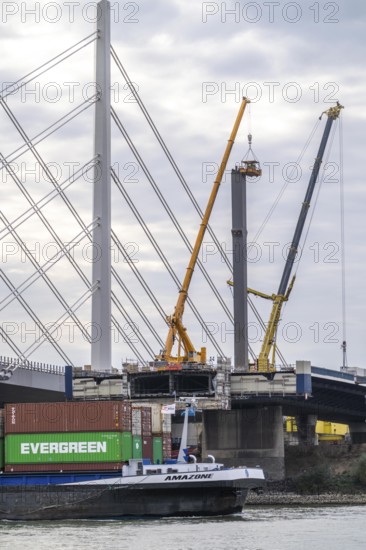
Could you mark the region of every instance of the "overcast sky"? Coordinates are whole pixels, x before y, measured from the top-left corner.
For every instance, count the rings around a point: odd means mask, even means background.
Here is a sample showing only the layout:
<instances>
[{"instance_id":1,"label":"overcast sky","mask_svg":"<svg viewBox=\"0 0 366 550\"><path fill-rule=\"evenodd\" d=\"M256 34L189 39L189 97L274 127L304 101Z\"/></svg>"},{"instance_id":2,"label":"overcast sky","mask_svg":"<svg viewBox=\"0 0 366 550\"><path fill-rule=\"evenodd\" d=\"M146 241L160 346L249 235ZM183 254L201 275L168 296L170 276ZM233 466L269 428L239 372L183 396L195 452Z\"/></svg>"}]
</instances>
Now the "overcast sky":
<instances>
[{"instance_id":1,"label":"overcast sky","mask_svg":"<svg viewBox=\"0 0 366 550\"><path fill-rule=\"evenodd\" d=\"M253 133L253 148L263 167L262 179L248 181L248 241L252 242L285 184L285 193L249 252L248 273L250 287L270 294L277 292L284 264L285 252L293 233L326 120L319 115L338 101L345 107L327 151L324 182L315 189L311 224L296 267L297 279L279 329L278 344L290 365L298 359L310 359L313 365L337 369L342 363L341 343L346 329L349 366L365 367L363 346L366 302L365 221L366 192L364 184L365 97L365 8L362 2L194 2L170 1L112 2L112 44L202 209L204 209L243 95L253 99L243 119L211 219L212 228L230 256L231 240L230 170L247 152L247 133ZM1 7L1 80L7 86L95 31L95 2L2 2ZM29 137L33 138L93 94L95 44L93 43L5 99ZM116 67L112 62L112 101L120 118L191 243L195 240L200 220ZM164 211L141 168L112 121L112 162L126 189L181 281L189 260L189 252ZM118 190L113 186L112 226L167 315L172 313L179 293ZM72 166L79 168L93 158L93 105L36 147L60 183L66 179ZM18 158L12 153L25 143L2 108L0 151L9 160L35 203L54 189L28 151ZM215 334L223 353L233 358L232 324L211 293L199 270L195 269L190 294L202 316ZM39 334L32 319L15 300L2 311L1 325L24 353ZM17 228L19 237L43 264L57 252L54 238L34 215ZM55 323L66 311L40 279L22 293L24 300L45 323ZM2 241L2 270L16 288L35 271L9 233ZM114 266L164 341L168 330L121 255L113 251ZM85 293L86 287L68 261L61 258L47 273L70 307ZM207 234L200 257L231 311L232 295L226 283L230 274ZM41 209L63 242L74 241L81 229L59 197ZM59 343L76 366L90 363L90 347L70 319L57 332ZM1 179L1 213L12 223L29 208L29 202L3 169ZM69 187L65 193L87 226L92 220L92 183L85 176ZM343 171L345 225L346 327L342 323L342 274L340 176ZM197 349L206 344L209 357L217 354L187 307L183 321ZM114 291L156 353L161 349L116 283ZM92 275L87 238L74 247L73 256L90 280ZM65 364L47 341L29 357L36 361ZM115 332L113 347L113 367L135 355ZM263 334L250 314L249 339L258 354ZM114 314L146 359L153 359L141 348L138 337L114 308ZM76 311L83 325L91 322L90 299ZM269 317L271 304L259 298L253 298L265 322ZM0 355L15 355L6 343L2 341ZM296 163L314 129L314 134L298 166ZM10 293L4 282L0 282L2 300Z\"/></svg>"}]
</instances>

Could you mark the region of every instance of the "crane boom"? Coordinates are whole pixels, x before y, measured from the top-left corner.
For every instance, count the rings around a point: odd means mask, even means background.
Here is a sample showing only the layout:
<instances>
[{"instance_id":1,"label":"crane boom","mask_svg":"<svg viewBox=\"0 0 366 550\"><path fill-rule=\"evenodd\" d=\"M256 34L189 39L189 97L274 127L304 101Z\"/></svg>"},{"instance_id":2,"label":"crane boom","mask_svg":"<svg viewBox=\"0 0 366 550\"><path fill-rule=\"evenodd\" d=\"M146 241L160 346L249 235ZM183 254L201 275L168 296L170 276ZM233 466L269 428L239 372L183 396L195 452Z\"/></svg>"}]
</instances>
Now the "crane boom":
<instances>
[{"instance_id":1,"label":"crane boom","mask_svg":"<svg viewBox=\"0 0 366 550\"><path fill-rule=\"evenodd\" d=\"M280 320L281 311L283 303L288 300L294 281L294 277L289 287L288 285L301 236L309 209L311 200L327 143L333 122L337 119L343 106L337 102L337 105L324 112L328 117L319 148L314 164L305 197L300 213L291 246L288 253L284 270L277 295L273 295L273 305L269 322L258 359L258 370L263 371L274 370L274 365L275 345L277 328ZM269 355L273 347L273 358L271 366L269 363Z\"/></svg>"},{"instance_id":2,"label":"crane boom","mask_svg":"<svg viewBox=\"0 0 366 550\"><path fill-rule=\"evenodd\" d=\"M250 100L244 97L243 99L222 159L208 202L206 209L203 215L191 256L173 314L167 317L167 323L169 327L168 333L165 344L165 348L156 359L165 360L172 362L181 362L185 361L198 362L205 362L205 348L202 348L200 353L196 351L182 323L182 318L190 284L195 266L197 262L198 256L209 220L227 164L245 109ZM182 344L184 349L184 355L175 357L172 356L172 349L178 334L179 340L179 344Z\"/></svg>"}]
</instances>

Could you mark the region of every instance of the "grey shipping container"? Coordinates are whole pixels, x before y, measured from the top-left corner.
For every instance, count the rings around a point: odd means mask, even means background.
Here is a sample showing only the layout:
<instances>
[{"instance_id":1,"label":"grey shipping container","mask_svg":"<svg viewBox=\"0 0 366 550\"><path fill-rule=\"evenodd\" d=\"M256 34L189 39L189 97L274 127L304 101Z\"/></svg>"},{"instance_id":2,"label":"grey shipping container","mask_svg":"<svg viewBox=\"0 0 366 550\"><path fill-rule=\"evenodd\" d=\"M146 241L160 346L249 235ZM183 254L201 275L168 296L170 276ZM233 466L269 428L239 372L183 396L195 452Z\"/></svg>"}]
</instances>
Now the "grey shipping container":
<instances>
[{"instance_id":1,"label":"grey shipping container","mask_svg":"<svg viewBox=\"0 0 366 550\"><path fill-rule=\"evenodd\" d=\"M135 436L141 436L142 434L142 408L140 407L132 407L132 411L131 415L132 421L132 434Z\"/></svg>"},{"instance_id":2,"label":"grey shipping container","mask_svg":"<svg viewBox=\"0 0 366 550\"><path fill-rule=\"evenodd\" d=\"M131 406L128 401L109 401L69 402L5 404L5 434L73 432L100 431L116 431L131 432Z\"/></svg>"},{"instance_id":3,"label":"grey shipping container","mask_svg":"<svg viewBox=\"0 0 366 550\"><path fill-rule=\"evenodd\" d=\"M172 415L168 414L162 414L162 431L168 434L169 433L171 433L172 429Z\"/></svg>"}]
</instances>

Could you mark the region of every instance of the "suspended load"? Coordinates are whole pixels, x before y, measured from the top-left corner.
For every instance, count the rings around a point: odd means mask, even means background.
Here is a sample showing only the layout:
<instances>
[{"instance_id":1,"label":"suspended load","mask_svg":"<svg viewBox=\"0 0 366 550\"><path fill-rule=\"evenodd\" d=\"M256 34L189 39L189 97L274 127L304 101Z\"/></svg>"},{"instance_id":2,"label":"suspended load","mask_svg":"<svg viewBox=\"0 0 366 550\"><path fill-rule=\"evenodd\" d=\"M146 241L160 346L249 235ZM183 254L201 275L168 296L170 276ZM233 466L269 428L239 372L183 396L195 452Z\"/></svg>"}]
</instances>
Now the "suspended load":
<instances>
[{"instance_id":1,"label":"suspended load","mask_svg":"<svg viewBox=\"0 0 366 550\"><path fill-rule=\"evenodd\" d=\"M249 148L247 154L241 162L239 167L239 171L249 177L256 177L261 176L262 172L259 161L254 154L252 147L252 134L248 134L248 140Z\"/></svg>"}]
</instances>

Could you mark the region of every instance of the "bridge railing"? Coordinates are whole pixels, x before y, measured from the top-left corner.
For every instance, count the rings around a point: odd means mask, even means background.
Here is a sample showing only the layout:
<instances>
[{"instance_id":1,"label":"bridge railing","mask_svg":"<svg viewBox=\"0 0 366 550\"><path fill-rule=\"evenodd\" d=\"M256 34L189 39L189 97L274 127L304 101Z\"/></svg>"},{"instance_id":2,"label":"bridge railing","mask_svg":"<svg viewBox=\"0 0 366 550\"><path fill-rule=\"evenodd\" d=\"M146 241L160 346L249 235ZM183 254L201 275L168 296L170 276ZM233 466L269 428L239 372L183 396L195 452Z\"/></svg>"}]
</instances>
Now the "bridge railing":
<instances>
[{"instance_id":1,"label":"bridge railing","mask_svg":"<svg viewBox=\"0 0 366 550\"><path fill-rule=\"evenodd\" d=\"M12 358L0 356L0 370L8 371L12 372L20 368L23 369L58 375L65 375L65 367L61 366L43 363L31 361L25 361L18 358Z\"/></svg>"}]
</instances>

